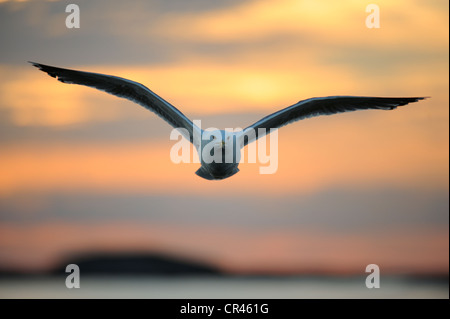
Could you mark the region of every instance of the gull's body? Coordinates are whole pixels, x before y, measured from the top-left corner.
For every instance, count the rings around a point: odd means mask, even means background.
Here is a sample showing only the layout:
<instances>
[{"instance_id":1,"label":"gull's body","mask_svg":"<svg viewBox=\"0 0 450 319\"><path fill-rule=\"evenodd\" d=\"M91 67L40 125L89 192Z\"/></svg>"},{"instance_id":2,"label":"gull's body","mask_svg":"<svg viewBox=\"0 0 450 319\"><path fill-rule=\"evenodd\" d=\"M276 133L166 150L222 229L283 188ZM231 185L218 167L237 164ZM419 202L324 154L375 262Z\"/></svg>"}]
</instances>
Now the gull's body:
<instances>
[{"instance_id":1,"label":"gull's body","mask_svg":"<svg viewBox=\"0 0 450 319\"><path fill-rule=\"evenodd\" d=\"M193 143L200 155L209 142L213 143L214 152L220 152L222 160L209 162L202 159L200 169L195 173L203 178L210 180L218 180L227 178L239 172L238 166L240 159L240 149L264 135L258 135L272 128L279 128L290 123L306 118L321 115L327 115L355 110L372 109L392 110L399 106L425 99L421 97L408 97L402 98L380 97L334 96L307 99L267 116L240 132L228 132L223 130L210 134L210 138L206 140L201 138L205 132L197 126L181 112L172 105L141 84L119 77L95 73L66 69L30 62L34 66L65 83L78 84L93 87L111 94L131 100L141 105L155 113L172 126L180 131L186 139ZM231 153L227 151L232 151L231 157L225 158Z\"/></svg>"}]
</instances>

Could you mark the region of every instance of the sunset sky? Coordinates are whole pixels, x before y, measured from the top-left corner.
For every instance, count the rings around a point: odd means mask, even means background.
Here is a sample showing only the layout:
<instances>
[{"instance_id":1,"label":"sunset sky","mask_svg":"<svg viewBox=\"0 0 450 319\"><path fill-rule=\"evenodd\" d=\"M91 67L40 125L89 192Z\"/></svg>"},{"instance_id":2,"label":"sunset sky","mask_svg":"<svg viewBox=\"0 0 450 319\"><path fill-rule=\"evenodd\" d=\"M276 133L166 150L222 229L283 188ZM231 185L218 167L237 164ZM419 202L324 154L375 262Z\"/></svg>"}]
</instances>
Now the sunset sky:
<instances>
[{"instance_id":1,"label":"sunset sky","mask_svg":"<svg viewBox=\"0 0 450 319\"><path fill-rule=\"evenodd\" d=\"M390 273L449 273L449 100L448 1L342 1L262 0L42 1L0 1L0 268L27 271L45 270L65 260L68 255L86 252L157 252L205 261L230 272L309 273L364 273L366 265L374 263ZM135 103L86 87L63 84L32 67L27 61L119 76L140 82L181 110L189 119L202 121L202 127L232 128L246 127L266 115L310 97L336 95L389 96L426 96L431 98L390 111L363 111L306 119L278 130L278 171L272 175L259 175L259 164L242 163L238 174L223 181L206 181L194 174L200 164L175 164L170 160L171 126ZM67 29L65 8L68 3L80 5L80 29ZM367 4L376 3L380 9L380 29L369 29L365 25Z\"/></svg>"}]
</instances>

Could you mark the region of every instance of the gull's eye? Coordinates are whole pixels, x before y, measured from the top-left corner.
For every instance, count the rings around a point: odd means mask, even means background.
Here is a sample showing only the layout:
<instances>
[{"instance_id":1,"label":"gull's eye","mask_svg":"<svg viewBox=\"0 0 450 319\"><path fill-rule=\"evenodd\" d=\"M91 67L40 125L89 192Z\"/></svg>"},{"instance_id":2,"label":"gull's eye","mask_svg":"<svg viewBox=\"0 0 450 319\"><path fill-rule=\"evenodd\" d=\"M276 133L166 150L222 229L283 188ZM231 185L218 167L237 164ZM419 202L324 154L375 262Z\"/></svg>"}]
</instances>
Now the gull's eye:
<instances>
[{"instance_id":1,"label":"gull's eye","mask_svg":"<svg viewBox=\"0 0 450 319\"><path fill-rule=\"evenodd\" d=\"M213 135L212 138L215 139L217 138Z\"/></svg>"}]
</instances>

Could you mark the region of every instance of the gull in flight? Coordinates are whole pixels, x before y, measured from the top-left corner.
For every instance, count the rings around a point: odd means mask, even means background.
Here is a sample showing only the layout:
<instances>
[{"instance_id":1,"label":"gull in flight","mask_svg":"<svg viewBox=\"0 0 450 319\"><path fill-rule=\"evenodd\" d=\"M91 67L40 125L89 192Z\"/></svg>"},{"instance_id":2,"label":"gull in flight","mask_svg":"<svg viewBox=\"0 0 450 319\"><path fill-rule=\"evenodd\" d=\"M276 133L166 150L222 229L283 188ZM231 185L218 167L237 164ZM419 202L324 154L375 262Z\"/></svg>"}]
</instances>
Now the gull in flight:
<instances>
[{"instance_id":1,"label":"gull in flight","mask_svg":"<svg viewBox=\"0 0 450 319\"><path fill-rule=\"evenodd\" d=\"M240 159L240 150L248 144L265 135L267 130L279 128L293 122L310 117L333 114L351 111L369 109L392 110L398 107L424 99L424 97L376 97L342 96L317 97L303 100L267 116L239 132L230 132L223 130L218 131L218 134L209 134L209 140L202 139L204 131L196 125L175 107L141 84L121 77L61 68L38 63L30 62L35 67L64 83L84 85L98 89L117 96L131 100L155 113L175 128L197 148L201 162L201 167L196 171L197 175L208 180L221 180L232 176L239 171L238 167ZM218 159L208 160L202 155L204 150L210 143L214 145L211 149L215 154L219 154ZM233 151L229 157L229 150Z\"/></svg>"}]
</instances>

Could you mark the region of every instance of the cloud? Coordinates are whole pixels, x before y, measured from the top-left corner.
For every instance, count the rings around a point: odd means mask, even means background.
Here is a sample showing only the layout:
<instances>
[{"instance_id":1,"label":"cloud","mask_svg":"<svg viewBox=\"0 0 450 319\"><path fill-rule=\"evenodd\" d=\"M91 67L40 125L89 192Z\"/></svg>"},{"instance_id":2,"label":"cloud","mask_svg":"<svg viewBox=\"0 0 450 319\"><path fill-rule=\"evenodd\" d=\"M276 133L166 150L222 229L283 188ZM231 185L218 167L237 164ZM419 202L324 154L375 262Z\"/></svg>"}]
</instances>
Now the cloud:
<instances>
[{"instance_id":1,"label":"cloud","mask_svg":"<svg viewBox=\"0 0 450 319\"><path fill-rule=\"evenodd\" d=\"M265 0L263 1L250 1L234 6L206 12L168 15L163 22L165 27L155 30L163 34L192 40L214 42L238 42L245 41L256 42L269 38L287 36L304 38L309 42L321 42L329 44L350 45L355 44L372 46L382 44L398 45L400 43L410 42L412 36L423 38L426 42L434 47L443 45L437 39L443 39L448 32L438 23L446 16L442 11L432 6L404 1L398 1L394 3L387 1L378 1L376 5L380 7L382 26L379 30L370 30L365 26L366 12L366 4L358 1L334 2L336 1L288 0L278 1L275 5L273 1Z\"/></svg>"},{"instance_id":2,"label":"cloud","mask_svg":"<svg viewBox=\"0 0 450 319\"><path fill-rule=\"evenodd\" d=\"M359 124L355 117L345 120L345 115L321 119L322 125L317 127L318 119L310 120L301 125L284 128L279 135L278 161L279 165L277 173L273 175L258 175L259 164L241 163L241 172L231 179L215 183L199 179L194 173L200 164L175 164L170 161L170 148L175 144L167 137L152 141L126 141L111 143L54 143L49 145L42 141L36 144L26 143L4 146L0 164L1 181L0 193L4 195L26 190L42 192L89 190L98 192L153 193L165 194L175 192L179 194L204 193L224 193L236 195L247 189L250 193L307 193L338 185L357 187L385 185L419 189L448 189L448 149L442 147L443 140L435 140L432 135L427 137L411 123L389 122L389 116Z\"/></svg>"},{"instance_id":3,"label":"cloud","mask_svg":"<svg viewBox=\"0 0 450 319\"><path fill-rule=\"evenodd\" d=\"M343 66L322 66L313 62L303 66L303 62L286 66L283 62L273 65L268 65L262 69L258 66L263 63L259 57L250 62L245 58L240 62L229 65L222 65L207 61L181 62L158 66L110 66L92 67L67 65L71 68L120 76L142 83L177 107L188 116L207 116L213 114L252 112L270 113L293 104L300 100L315 96L340 95L428 96L433 95L433 102L448 99L441 88L448 80L445 73L439 73L442 65L430 63L428 66L398 67L398 74L380 74L374 77L355 73ZM90 88L60 83L28 65L21 67L0 66L4 78L0 79L0 92L2 96L0 107L10 109L13 123L17 125L62 125L91 121L113 121L122 118L141 116L142 111L139 106L129 101L117 98ZM447 108L438 107L436 115L448 112ZM293 73L293 68L302 71ZM309 59L305 56L304 61Z\"/></svg>"}]
</instances>

